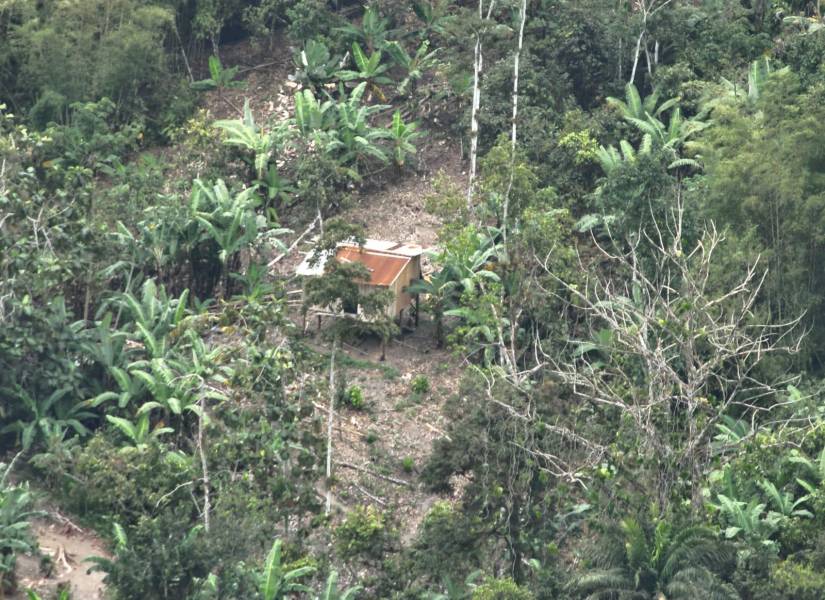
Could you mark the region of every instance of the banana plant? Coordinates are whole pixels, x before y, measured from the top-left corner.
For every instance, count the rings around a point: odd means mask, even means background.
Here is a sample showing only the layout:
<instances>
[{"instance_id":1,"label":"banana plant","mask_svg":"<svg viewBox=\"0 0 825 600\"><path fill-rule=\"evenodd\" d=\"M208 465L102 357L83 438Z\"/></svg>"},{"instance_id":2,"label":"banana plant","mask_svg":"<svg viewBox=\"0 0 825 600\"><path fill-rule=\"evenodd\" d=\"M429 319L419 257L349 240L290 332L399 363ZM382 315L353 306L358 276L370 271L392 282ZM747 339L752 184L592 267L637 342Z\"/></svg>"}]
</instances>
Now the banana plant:
<instances>
[{"instance_id":1,"label":"banana plant","mask_svg":"<svg viewBox=\"0 0 825 600\"><path fill-rule=\"evenodd\" d=\"M774 513L766 513L766 504L760 502L755 497L747 503L727 496L723 494L717 494L718 503L711 505L718 510L723 522L727 525L723 531L726 538L731 539L739 537L755 541L765 546L776 548L775 542L770 539L778 529L781 521L781 515Z\"/></svg>"},{"instance_id":2,"label":"banana plant","mask_svg":"<svg viewBox=\"0 0 825 600\"><path fill-rule=\"evenodd\" d=\"M268 165L272 161L274 152L282 147L286 132L285 127L279 127L269 132L265 132L256 124L247 99L244 103L242 119L216 121L213 126L224 131L226 135L223 142L228 145L241 147L253 153L253 164L256 175L260 180Z\"/></svg>"},{"instance_id":3,"label":"banana plant","mask_svg":"<svg viewBox=\"0 0 825 600\"><path fill-rule=\"evenodd\" d=\"M396 88L397 93L401 96L406 96L415 91L415 87L418 81L424 76L425 72L438 64L437 58L438 50L429 51L429 41L422 42L412 57L400 43L393 41L386 44L385 49L395 64L403 69L405 74L403 78Z\"/></svg>"},{"instance_id":4,"label":"banana plant","mask_svg":"<svg viewBox=\"0 0 825 600\"><path fill-rule=\"evenodd\" d=\"M380 49L394 32L389 27L389 20L381 16L376 8L369 6L366 9L362 17L360 27L350 23L335 29L350 40L364 44L370 52L376 49Z\"/></svg>"},{"instance_id":5,"label":"banana plant","mask_svg":"<svg viewBox=\"0 0 825 600\"><path fill-rule=\"evenodd\" d=\"M33 508L34 497L27 483L13 485L8 483L8 475L13 465L0 464L0 597L7 588L13 589L15 585L15 572L16 558L18 554L36 551L37 544L30 531L30 520L46 514Z\"/></svg>"},{"instance_id":6,"label":"banana plant","mask_svg":"<svg viewBox=\"0 0 825 600\"><path fill-rule=\"evenodd\" d=\"M637 87L632 83L628 83L625 88L625 100L613 97L607 97L608 104L618 109L624 119L628 120L633 119L643 120L649 115L658 116L678 105L680 98L676 97L667 100L659 105L660 93L656 88L652 93L644 98L641 98Z\"/></svg>"},{"instance_id":7,"label":"banana plant","mask_svg":"<svg viewBox=\"0 0 825 600\"><path fill-rule=\"evenodd\" d=\"M416 148L413 142L424 135L422 131L417 131L417 123L409 123L405 124L402 119L400 111L395 111L392 122L389 129L394 161L397 167L403 167L408 156L416 153Z\"/></svg>"},{"instance_id":8,"label":"banana plant","mask_svg":"<svg viewBox=\"0 0 825 600\"><path fill-rule=\"evenodd\" d=\"M345 101L340 102L336 105L337 113L337 127L327 145L327 151L332 152L338 156L339 161L345 164L354 164L357 173L359 165L371 158L383 163L389 162L387 155L381 147L379 141L391 135L386 129L372 127L369 122L371 116L390 107L386 105L366 105L361 102L367 86L367 82L362 82L352 91Z\"/></svg>"},{"instance_id":9,"label":"banana plant","mask_svg":"<svg viewBox=\"0 0 825 600\"><path fill-rule=\"evenodd\" d=\"M334 109L335 103L330 100L323 101L319 101L311 90L306 89L298 92L294 97L295 123L302 135L306 136L313 132L318 130L325 131L335 127L335 113Z\"/></svg>"},{"instance_id":10,"label":"banana plant","mask_svg":"<svg viewBox=\"0 0 825 600\"><path fill-rule=\"evenodd\" d=\"M386 101L386 97L379 86L391 84L392 80L385 74L389 67L381 62L383 56L381 51L376 51L368 56L358 43L354 42L352 45L352 54L357 70L342 70L337 73L339 79L346 82L356 80L362 81L367 83L372 93L381 99Z\"/></svg>"},{"instance_id":11,"label":"banana plant","mask_svg":"<svg viewBox=\"0 0 825 600\"><path fill-rule=\"evenodd\" d=\"M339 576L337 571L332 571L329 575L322 592L315 596L315 600L354 600L362 589L362 586L354 586L342 591L338 587L338 578Z\"/></svg>"},{"instance_id":12,"label":"banana plant","mask_svg":"<svg viewBox=\"0 0 825 600\"><path fill-rule=\"evenodd\" d=\"M656 89L648 96L642 99L635 84L627 83L625 101L610 96L607 103L618 108L624 120L636 127L643 135L642 146L639 153L648 153L653 145L669 154L672 158L667 168L674 169L686 166L699 169L701 165L698 161L681 156L682 149L692 136L709 126L709 122L703 121L701 115L685 120L678 105L680 98L674 96L659 105L659 93ZM603 167L610 162L615 164L618 154L615 149L607 150L600 149L599 159ZM622 150L625 155L625 160L632 160L632 156L628 156L626 151L633 148L628 142L623 142ZM662 120L662 115L670 111L667 125Z\"/></svg>"},{"instance_id":13,"label":"banana plant","mask_svg":"<svg viewBox=\"0 0 825 600\"><path fill-rule=\"evenodd\" d=\"M314 572L314 568L308 566L285 570L282 561L282 541L276 539L266 559L263 570L259 577L260 592L264 600L282 600L296 593L307 593L311 591L307 586L300 584L297 580Z\"/></svg>"},{"instance_id":14,"label":"banana plant","mask_svg":"<svg viewBox=\"0 0 825 600\"><path fill-rule=\"evenodd\" d=\"M408 289L410 294L423 294L427 296L424 307L432 316L435 326L435 340L438 348L443 347L445 341L444 328L444 319L446 311L453 307L457 299L458 282L454 280L451 273L445 269L434 272L428 279L421 279L412 283Z\"/></svg>"},{"instance_id":15,"label":"banana plant","mask_svg":"<svg viewBox=\"0 0 825 600\"><path fill-rule=\"evenodd\" d=\"M783 517L788 518L796 517L813 518L813 514L809 511L798 507L807 502L810 498L809 494L794 500L793 496L787 492L782 492L771 482L767 480L763 480L759 485L764 490L776 509L776 512Z\"/></svg>"},{"instance_id":16,"label":"banana plant","mask_svg":"<svg viewBox=\"0 0 825 600\"><path fill-rule=\"evenodd\" d=\"M597 159L604 173L608 175L624 165L636 163L638 156L649 155L652 149L652 136L645 134L638 149L635 149L629 141L623 139L619 143L619 148L612 146L606 147L601 145L596 152Z\"/></svg>"},{"instance_id":17,"label":"banana plant","mask_svg":"<svg viewBox=\"0 0 825 600\"><path fill-rule=\"evenodd\" d=\"M247 188L233 196L222 179L218 179L214 185L210 186L196 178L190 206L193 217L202 225L209 237L220 247L219 258L224 265L236 253L245 248L257 238L260 230L266 227L266 218L255 214L254 210L261 202L255 187Z\"/></svg>"},{"instance_id":18,"label":"banana plant","mask_svg":"<svg viewBox=\"0 0 825 600\"><path fill-rule=\"evenodd\" d=\"M341 62L341 57L331 55L328 47L321 41L311 39L306 42L304 48L293 57L293 62L296 68L296 72L291 78L306 86L315 88L323 85L333 80Z\"/></svg>"},{"instance_id":19,"label":"banana plant","mask_svg":"<svg viewBox=\"0 0 825 600\"><path fill-rule=\"evenodd\" d=\"M162 409L166 415L181 416L186 410L201 415L197 393L198 385L194 375L190 371L187 365L177 359L165 358L156 358L149 360L137 361L130 366L130 374L141 381L150 393L152 399L142 404L137 412L138 416L148 413L156 409Z\"/></svg>"},{"instance_id":20,"label":"banana plant","mask_svg":"<svg viewBox=\"0 0 825 600\"><path fill-rule=\"evenodd\" d=\"M122 409L127 407L135 398L139 397L144 388L140 380L131 376L127 370L116 366L112 366L107 369L109 374L118 386L118 391L109 390L101 393L85 401L84 405L90 408L95 408L106 402L112 401L116 401L118 408Z\"/></svg>"},{"instance_id":21,"label":"banana plant","mask_svg":"<svg viewBox=\"0 0 825 600\"><path fill-rule=\"evenodd\" d=\"M270 202L278 200L277 207L283 199L287 198L289 194L296 190L289 181L281 176L275 164L270 164L266 172L263 177L253 182L266 190L267 200Z\"/></svg>"},{"instance_id":22,"label":"banana plant","mask_svg":"<svg viewBox=\"0 0 825 600\"><path fill-rule=\"evenodd\" d=\"M54 436L56 430L73 429L77 435L84 436L90 432L81 421L97 417L93 413L86 411L84 403L70 399L65 400L73 390L67 387L56 390L47 397L43 399L36 398L19 385L15 385L11 388L5 388L0 391L9 397L14 398L22 410L29 415L1 428L0 433L19 433L21 446L26 451L30 449L38 439Z\"/></svg>"},{"instance_id":23,"label":"banana plant","mask_svg":"<svg viewBox=\"0 0 825 600\"><path fill-rule=\"evenodd\" d=\"M450 3L446 0L434 0L434 2L426 0L415 0L413 3L413 10L416 16L424 26L419 29L419 37L422 39L428 39L431 34L445 35L447 32L446 27L450 18L447 14L447 9Z\"/></svg>"},{"instance_id":24,"label":"banana plant","mask_svg":"<svg viewBox=\"0 0 825 600\"><path fill-rule=\"evenodd\" d=\"M191 83L191 88L200 91L219 90L226 89L241 88L245 86L244 82L235 80L239 70L237 66L228 68L224 68L220 60L217 56L211 55L208 60L208 66L210 77L206 79Z\"/></svg>"},{"instance_id":25,"label":"banana plant","mask_svg":"<svg viewBox=\"0 0 825 600\"><path fill-rule=\"evenodd\" d=\"M797 483L807 491L811 495L819 495L822 484L825 480L825 446L814 460L794 449L788 459L790 463L801 465L807 473L806 479L796 478Z\"/></svg>"},{"instance_id":26,"label":"banana plant","mask_svg":"<svg viewBox=\"0 0 825 600\"><path fill-rule=\"evenodd\" d=\"M131 446L123 446L120 451L128 451L134 449L139 450L143 450L152 442L164 435L174 431L172 428L163 426L151 427L149 411L139 414L135 422L127 419L110 415L106 415L107 421L117 428L131 443Z\"/></svg>"},{"instance_id":27,"label":"banana plant","mask_svg":"<svg viewBox=\"0 0 825 600\"><path fill-rule=\"evenodd\" d=\"M135 328L135 333L150 357L157 358L164 357L169 349L170 338L179 331L187 314L187 305L190 291L184 290L179 298L169 297L164 287L157 285L153 279L148 279L142 284L139 298L130 292L124 292L116 297L116 303L123 307L131 318Z\"/></svg>"}]
</instances>

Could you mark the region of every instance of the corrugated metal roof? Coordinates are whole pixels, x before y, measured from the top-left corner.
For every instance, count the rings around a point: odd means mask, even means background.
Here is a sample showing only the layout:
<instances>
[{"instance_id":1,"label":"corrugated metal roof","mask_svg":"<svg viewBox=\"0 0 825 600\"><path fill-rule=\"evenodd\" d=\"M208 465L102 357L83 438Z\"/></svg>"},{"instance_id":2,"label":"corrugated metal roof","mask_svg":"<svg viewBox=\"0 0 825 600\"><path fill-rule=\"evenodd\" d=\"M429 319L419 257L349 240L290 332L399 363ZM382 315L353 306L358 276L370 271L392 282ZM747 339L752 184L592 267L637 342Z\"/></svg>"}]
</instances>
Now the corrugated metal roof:
<instances>
[{"instance_id":1,"label":"corrugated metal roof","mask_svg":"<svg viewBox=\"0 0 825 600\"><path fill-rule=\"evenodd\" d=\"M336 255L338 261L358 262L367 267L370 271L371 276L369 284L379 286L388 286L392 284L410 261L410 257L396 256L355 247L343 246L338 248Z\"/></svg>"}]
</instances>

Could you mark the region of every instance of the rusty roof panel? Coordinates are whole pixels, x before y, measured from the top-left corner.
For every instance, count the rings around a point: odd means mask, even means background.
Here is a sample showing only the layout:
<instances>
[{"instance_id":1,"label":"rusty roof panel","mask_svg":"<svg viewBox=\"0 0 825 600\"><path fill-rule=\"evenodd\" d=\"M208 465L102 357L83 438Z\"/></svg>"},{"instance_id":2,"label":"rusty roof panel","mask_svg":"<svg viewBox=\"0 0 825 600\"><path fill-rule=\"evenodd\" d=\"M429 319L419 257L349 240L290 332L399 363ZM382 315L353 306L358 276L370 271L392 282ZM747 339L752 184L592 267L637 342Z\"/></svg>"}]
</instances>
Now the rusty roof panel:
<instances>
[{"instance_id":1,"label":"rusty roof panel","mask_svg":"<svg viewBox=\"0 0 825 600\"><path fill-rule=\"evenodd\" d=\"M360 262L369 269L371 274L370 285L385 286L391 285L409 262L410 257L394 256L347 246L338 247L336 255L337 261Z\"/></svg>"}]
</instances>

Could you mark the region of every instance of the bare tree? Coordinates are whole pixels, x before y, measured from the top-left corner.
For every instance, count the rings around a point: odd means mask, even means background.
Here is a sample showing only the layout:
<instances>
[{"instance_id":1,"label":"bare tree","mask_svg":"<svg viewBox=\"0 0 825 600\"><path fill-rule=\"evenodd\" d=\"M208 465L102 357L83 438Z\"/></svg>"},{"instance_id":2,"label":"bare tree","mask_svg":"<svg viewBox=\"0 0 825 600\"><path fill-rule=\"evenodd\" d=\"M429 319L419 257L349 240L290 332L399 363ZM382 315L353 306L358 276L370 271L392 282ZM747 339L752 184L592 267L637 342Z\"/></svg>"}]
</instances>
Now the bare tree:
<instances>
[{"instance_id":1,"label":"bare tree","mask_svg":"<svg viewBox=\"0 0 825 600\"><path fill-rule=\"evenodd\" d=\"M711 459L711 443L720 419L727 413L750 419L753 430L757 419L781 406L779 390L793 379L767 382L760 379L758 367L768 354L797 352L802 336L797 334L799 319L777 324L764 323L755 316L757 299L766 275L755 263L747 267L738 283L719 290L712 281L714 255L725 238L711 225L692 249L683 249L681 209L677 209L666 230L655 227L655 235L645 237L650 251L643 256L638 245L622 254L599 247L612 275L601 271L582 287L561 283L583 318L585 335L572 359L553 360L545 354L551 372L570 387L575 397L617 410L638 440L639 452L653 464L660 504L664 507L675 480L686 473L691 484L694 507L701 507L701 483Z\"/></svg>"},{"instance_id":2,"label":"bare tree","mask_svg":"<svg viewBox=\"0 0 825 600\"><path fill-rule=\"evenodd\" d=\"M632 69L629 83L634 83L641 51L644 49L647 59L648 72L652 75L652 69L647 40L649 20L656 14L672 2L672 0L634 0L633 5L633 9L641 15L641 29L637 38L635 49ZM655 50L654 65L658 60L658 41L655 44Z\"/></svg>"}]
</instances>

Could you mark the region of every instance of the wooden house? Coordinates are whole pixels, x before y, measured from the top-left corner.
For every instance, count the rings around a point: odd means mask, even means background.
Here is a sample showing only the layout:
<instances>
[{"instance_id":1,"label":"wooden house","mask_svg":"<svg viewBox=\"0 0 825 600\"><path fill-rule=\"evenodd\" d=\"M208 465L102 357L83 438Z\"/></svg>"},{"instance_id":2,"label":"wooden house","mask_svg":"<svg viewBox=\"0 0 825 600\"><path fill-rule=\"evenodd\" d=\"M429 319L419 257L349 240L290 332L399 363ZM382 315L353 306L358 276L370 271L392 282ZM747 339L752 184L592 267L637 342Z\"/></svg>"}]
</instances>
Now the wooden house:
<instances>
[{"instance_id":1,"label":"wooden house","mask_svg":"<svg viewBox=\"0 0 825 600\"><path fill-rule=\"evenodd\" d=\"M421 246L378 240L367 239L363 246L353 243L338 244L334 256L328 256L312 266L309 261L309 257L298 267L296 274L303 276L319 276L324 273L328 259L332 259L343 262L357 262L365 266L370 272L370 281L357 282L362 293L378 290L388 289L392 291L393 298L386 308L388 315L402 323L404 318L410 316L413 304L417 309L418 296L409 293L408 289L411 283L422 278L421 260L424 250ZM343 306L340 312L355 315L361 315L361 308ZM417 323L418 310L415 314Z\"/></svg>"}]
</instances>

